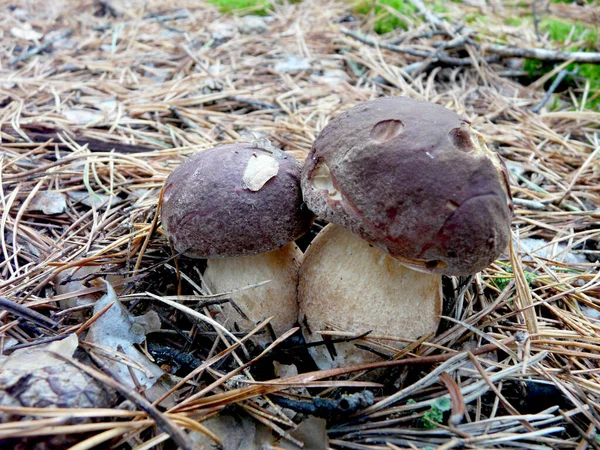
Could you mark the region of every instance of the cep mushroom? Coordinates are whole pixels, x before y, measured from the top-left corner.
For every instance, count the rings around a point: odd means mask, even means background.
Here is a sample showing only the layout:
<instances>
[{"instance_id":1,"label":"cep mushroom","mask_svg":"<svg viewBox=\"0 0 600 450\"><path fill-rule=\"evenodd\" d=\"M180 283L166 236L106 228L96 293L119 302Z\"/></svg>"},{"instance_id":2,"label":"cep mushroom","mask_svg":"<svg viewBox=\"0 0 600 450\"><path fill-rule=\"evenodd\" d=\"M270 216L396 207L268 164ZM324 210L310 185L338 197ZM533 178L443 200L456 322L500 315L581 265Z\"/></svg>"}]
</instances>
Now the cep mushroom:
<instances>
[{"instance_id":1,"label":"cep mushroom","mask_svg":"<svg viewBox=\"0 0 600 450\"><path fill-rule=\"evenodd\" d=\"M207 258L205 280L214 293L237 290L229 295L244 315L229 304L222 305L222 314L231 325L248 332L258 321L274 315L271 325L277 336L292 327L297 319L297 276L302 254L293 241L309 230L314 215L304 207L299 183L301 164L293 157L270 146L268 150L244 143L219 146L194 155L171 173L165 183L162 202L161 217L165 233L175 251L193 258ZM268 284L244 290L238 289L270 279ZM268 342L269 336L263 336L258 343Z\"/></svg>"},{"instance_id":2,"label":"cep mushroom","mask_svg":"<svg viewBox=\"0 0 600 450\"><path fill-rule=\"evenodd\" d=\"M441 307L441 275L464 275L476 273L490 264L507 247L512 210L511 197L504 166L498 155L488 149L482 136L454 112L433 103L402 97L389 97L360 104L330 122L318 136L305 163L302 175L302 189L307 206L319 216L350 231L327 227L308 249L300 271L299 296L303 333L308 341L321 340L319 332L329 325L359 334L370 331L403 339L413 339L433 332L437 329ZM368 353L346 344L336 358L329 352L314 349L313 354L322 368L368 357Z\"/></svg>"}]
</instances>

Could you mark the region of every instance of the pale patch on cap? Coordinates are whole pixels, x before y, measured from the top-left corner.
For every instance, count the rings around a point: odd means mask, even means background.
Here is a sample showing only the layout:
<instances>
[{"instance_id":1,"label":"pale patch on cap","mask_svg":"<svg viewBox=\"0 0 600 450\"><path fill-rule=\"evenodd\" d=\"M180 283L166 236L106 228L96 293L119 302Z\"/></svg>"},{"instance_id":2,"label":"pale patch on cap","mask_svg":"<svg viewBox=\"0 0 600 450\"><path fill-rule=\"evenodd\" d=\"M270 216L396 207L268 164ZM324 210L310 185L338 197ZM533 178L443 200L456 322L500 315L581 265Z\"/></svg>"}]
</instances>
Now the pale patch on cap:
<instances>
[{"instance_id":1,"label":"pale patch on cap","mask_svg":"<svg viewBox=\"0 0 600 450\"><path fill-rule=\"evenodd\" d=\"M274 158L270 156L262 154L254 154L249 160L243 175L243 182L245 187L252 191L259 191L269 180L277 175L279 171L279 162Z\"/></svg>"}]
</instances>

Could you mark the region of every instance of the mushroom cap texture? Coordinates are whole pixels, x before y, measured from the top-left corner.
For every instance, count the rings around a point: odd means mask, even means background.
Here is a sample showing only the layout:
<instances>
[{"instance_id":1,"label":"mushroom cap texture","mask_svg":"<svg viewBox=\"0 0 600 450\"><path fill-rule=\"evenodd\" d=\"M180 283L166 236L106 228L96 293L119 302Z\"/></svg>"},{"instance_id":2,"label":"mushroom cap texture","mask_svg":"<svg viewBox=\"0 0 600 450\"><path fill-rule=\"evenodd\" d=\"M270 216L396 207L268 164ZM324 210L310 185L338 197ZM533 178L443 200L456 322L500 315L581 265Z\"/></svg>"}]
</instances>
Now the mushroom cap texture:
<instances>
[{"instance_id":1,"label":"mushroom cap texture","mask_svg":"<svg viewBox=\"0 0 600 450\"><path fill-rule=\"evenodd\" d=\"M318 136L305 163L302 175L302 189L307 206L322 218L347 228L416 270L449 275L463 275L475 273L487 267L507 246L509 239L512 203L505 167L499 156L487 148L482 137L454 112L436 104L404 97L387 97L359 104L330 122Z\"/></svg>"},{"instance_id":2,"label":"mushroom cap texture","mask_svg":"<svg viewBox=\"0 0 600 450\"><path fill-rule=\"evenodd\" d=\"M283 152L268 151L248 144L228 144L208 149L192 156L170 174L165 183L162 202L161 215L164 231L177 252L182 252L187 256L197 258L233 257L257 254L279 248L299 237L309 229L314 216L303 204L300 183L301 163L293 157ZM260 177L263 169L270 172L256 185L249 187L247 175L250 168Z\"/></svg>"}]
</instances>

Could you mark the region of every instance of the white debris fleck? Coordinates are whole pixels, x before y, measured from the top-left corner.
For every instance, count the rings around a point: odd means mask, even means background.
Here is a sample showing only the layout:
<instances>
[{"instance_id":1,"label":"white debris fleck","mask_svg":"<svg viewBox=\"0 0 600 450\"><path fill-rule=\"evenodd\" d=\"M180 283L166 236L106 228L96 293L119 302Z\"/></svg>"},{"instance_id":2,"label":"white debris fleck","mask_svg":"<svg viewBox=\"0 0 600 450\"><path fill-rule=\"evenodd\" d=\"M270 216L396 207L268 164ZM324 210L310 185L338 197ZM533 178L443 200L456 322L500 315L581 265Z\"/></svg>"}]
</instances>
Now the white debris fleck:
<instances>
[{"instance_id":1,"label":"white debris fleck","mask_svg":"<svg viewBox=\"0 0 600 450\"><path fill-rule=\"evenodd\" d=\"M338 85L344 82L348 82L350 78L344 70L336 69L332 69L330 70L324 70L321 75L312 74L310 78L316 82L331 85Z\"/></svg>"},{"instance_id":2,"label":"white debris fleck","mask_svg":"<svg viewBox=\"0 0 600 450\"><path fill-rule=\"evenodd\" d=\"M68 191L67 196L71 199L75 201L79 201L83 204L87 206L92 207L92 205L97 208L104 209L109 206L112 207L116 205L123 200L118 197L113 195L109 196L101 194L94 193L94 195L90 197L90 193L86 191Z\"/></svg>"},{"instance_id":3,"label":"white debris fleck","mask_svg":"<svg viewBox=\"0 0 600 450\"><path fill-rule=\"evenodd\" d=\"M585 256L568 250L566 245L561 243L553 243L543 239L527 238L520 240L520 244L531 253L539 257L557 261L569 264L585 264L589 262ZM529 259L528 257L524 257L524 259Z\"/></svg>"},{"instance_id":4,"label":"white debris fleck","mask_svg":"<svg viewBox=\"0 0 600 450\"><path fill-rule=\"evenodd\" d=\"M63 115L70 121L80 125L86 125L90 123L103 121L105 118L104 114L99 112L80 109L71 109L63 111Z\"/></svg>"},{"instance_id":5,"label":"white debris fleck","mask_svg":"<svg viewBox=\"0 0 600 450\"><path fill-rule=\"evenodd\" d=\"M275 66L275 71L282 73L297 72L304 70L308 70L312 68L312 60L309 58L303 58L293 55L287 55L285 60L278 62Z\"/></svg>"},{"instance_id":6,"label":"white debris fleck","mask_svg":"<svg viewBox=\"0 0 600 450\"><path fill-rule=\"evenodd\" d=\"M28 210L33 211L42 211L46 215L52 215L64 213L67 207L65 194L57 191L47 191L38 194L34 197L29 205Z\"/></svg>"},{"instance_id":7,"label":"white debris fleck","mask_svg":"<svg viewBox=\"0 0 600 450\"><path fill-rule=\"evenodd\" d=\"M268 32L268 27L264 18L260 16L254 15L246 15L248 16L241 17L238 21L237 26L240 33L249 35L250 34L258 34Z\"/></svg>"},{"instance_id":8,"label":"white debris fleck","mask_svg":"<svg viewBox=\"0 0 600 450\"><path fill-rule=\"evenodd\" d=\"M232 38L237 30L236 25L229 23L216 22L209 25L208 29L211 33L211 38L218 40L224 40Z\"/></svg>"},{"instance_id":9,"label":"white debris fleck","mask_svg":"<svg viewBox=\"0 0 600 450\"><path fill-rule=\"evenodd\" d=\"M31 28L31 25L27 24L22 24L22 28L14 27L10 30L12 35L20 39L34 41L39 41L43 36L43 34Z\"/></svg>"},{"instance_id":10,"label":"white debris fleck","mask_svg":"<svg viewBox=\"0 0 600 450\"><path fill-rule=\"evenodd\" d=\"M255 154L249 160L243 175L243 182L245 187L252 191L258 191L272 178L276 176L279 170L279 162L274 158L270 156L262 154Z\"/></svg>"}]
</instances>

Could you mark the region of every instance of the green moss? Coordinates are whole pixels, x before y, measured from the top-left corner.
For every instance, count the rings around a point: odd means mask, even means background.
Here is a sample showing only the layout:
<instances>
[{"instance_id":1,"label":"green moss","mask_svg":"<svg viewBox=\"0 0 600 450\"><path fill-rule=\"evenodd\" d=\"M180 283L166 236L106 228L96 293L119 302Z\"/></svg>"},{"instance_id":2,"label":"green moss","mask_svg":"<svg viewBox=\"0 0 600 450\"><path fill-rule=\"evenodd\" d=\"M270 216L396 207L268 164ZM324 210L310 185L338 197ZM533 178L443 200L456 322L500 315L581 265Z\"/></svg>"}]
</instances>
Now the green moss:
<instances>
[{"instance_id":1,"label":"green moss","mask_svg":"<svg viewBox=\"0 0 600 450\"><path fill-rule=\"evenodd\" d=\"M513 280L514 276L508 276L506 277L499 277L491 279L493 282L500 291L503 291L509 283ZM529 272L524 272L526 281L531 288L536 281L536 277L533 273ZM512 273L512 267L507 267L506 270L508 273Z\"/></svg>"},{"instance_id":2,"label":"green moss","mask_svg":"<svg viewBox=\"0 0 600 450\"><path fill-rule=\"evenodd\" d=\"M553 41L563 43L570 37L570 41L584 41L584 46L573 47L566 49L569 51L583 51L588 50L595 51L599 36L598 31L587 27L579 23L572 23L551 19L545 19L540 22L540 29L544 32L548 33L549 38ZM590 109L594 109L600 106L600 65L592 64L571 64L565 68L571 72L577 70L577 77L589 79L590 91L586 100L585 108ZM528 73L530 77L537 77L554 69L555 64L551 63L546 63L537 60L525 59L524 68ZM577 82L573 76L567 76L559 88L559 91L569 88L583 88L582 82Z\"/></svg>"},{"instance_id":3,"label":"green moss","mask_svg":"<svg viewBox=\"0 0 600 450\"><path fill-rule=\"evenodd\" d=\"M218 7L221 12L234 14L242 12L260 15L267 15L271 4L270 0L208 0L210 4Z\"/></svg>"},{"instance_id":4,"label":"green moss","mask_svg":"<svg viewBox=\"0 0 600 450\"><path fill-rule=\"evenodd\" d=\"M438 1L432 5L432 11L438 14L442 14L448 12L450 9L446 6L444 1Z\"/></svg>"},{"instance_id":5,"label":"green moss","mask_svg":"<svg viewBox=\"0 0 600 450\"><path fill-rule=\"evenodd\" d=\"M520 26L523 22L522 18L512 17L511 18L507 18L503 21L505 25L514 26Z\"/></svg>"},{"instance_id":6,"label":"green moss","mask_svg":"<svg viewBox=\"0 0 600 450\"><path fill-rule=\"evenodd\" d=\"M587 98L585 107L591 109L596 110L600 105L600 65L594 64L579 64L578 75L587 78L590 84L590 91ZM571 69L567 70L575 70L575 65L573 64Z\"/></svg>"},{"instance_id":7,"label":"green moss","mask_svg":"<svg viewBox=\"0 0 600 450\"><path fill-rule=\"evenodd\" d=\"M578 0L551 0L552 3L565 3L569 4L574 3ZM591 4L596 0L584 0L586 2Z\"/></svg>"},{"instance_id":8,"label":"green moss","mask_svg":"<svg viewBox=\"0 0 600 450\"><path fill-rule=\"evenodd\" d=\"M571 36L571 41L584 40L587 49L594 49L598 40L598 32L579 23L571 23L553 19L545 19L540 22L540 28L543 32L547 32L549 36L553 41L564 42Z\"/></svg>"},{"instance_id":9,"label":"green moss","mask_svg":"<svg viewBox=\"0 0 600 450\"><path fill-rule=\"evenodd\" d=\"M574 64L567 65L565 69L570 72L577 70L576 77L582 77L589 80L589 92L586 101L585 108L594 110L600 107L600 65L594 64ZM538 60L526 59L523 67L531 79L536 78L554 69L555 65L552 63L545 63ZM559 87L558 91L570 88L582 89L584 87L583 83L577 82L575 77L567 75ZM557 107L558 103L556 100L555 104Z\"/></svg>"},{"instance_id":10,"label":"green moss","mask_svg":"<svg viewBox=\"0 0 600 450\"><path fill-rule=\"evenodd\" d=\"M488 18L484 15L478 14L466 14L464 18L465 22L470 24L476 22L486 23L488 22Z\"/></svg>"},{"instance_id":11,"label":"green moss","mask_svg":"<svg viewBox=\"0 0 600 450\"><path fill-rule=\"evenodd\" d=\"M523 66L523 70L527 72L528 76L531 78L538 76L540 72L543 72L545 66L544 62L539 60L533 59L526 59Z\"/></svg>"},{"instance_id":12,"label":"green moss","mask_svg":"<svg viewBox=\"0 0 600 450\"><path fill-rule=\"evenodd\" d=\"M422 426L427 429L436 428L438 424L442 423L443 419L444 413L451 409L451 401L447 398L444 397L435 399L431 406L429 410L424 413L422 420Z\"/></svg>"},{"instance_id":13,"label":"green moss","mask_svg":"<svg viewBox=\"0 0 600 450\"><path fill-rule=\"evenodd\" d=\"M389 7L399 12L400 14L409 15L413 14L416 10L411 4L401 0L381 0L377 1L361 0L354 5L354 12L361 14L369 14L373 11L376 18L374 26L374 31L379 34L383 34L388 33L398 28L407 29L407 24L399 18L388 11Z\"/></svg>"}]
</instances>

